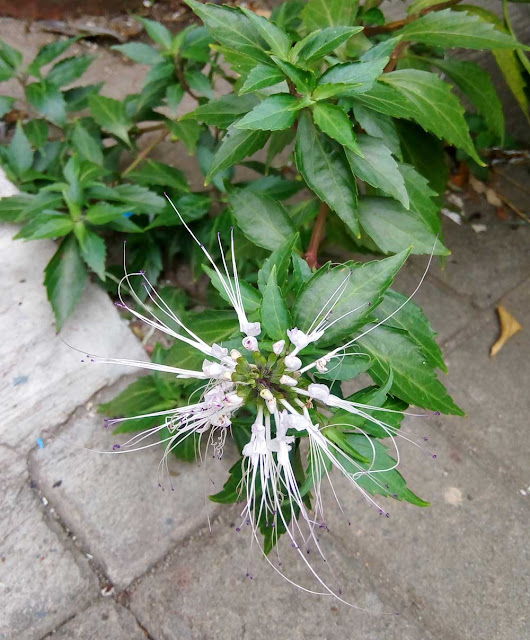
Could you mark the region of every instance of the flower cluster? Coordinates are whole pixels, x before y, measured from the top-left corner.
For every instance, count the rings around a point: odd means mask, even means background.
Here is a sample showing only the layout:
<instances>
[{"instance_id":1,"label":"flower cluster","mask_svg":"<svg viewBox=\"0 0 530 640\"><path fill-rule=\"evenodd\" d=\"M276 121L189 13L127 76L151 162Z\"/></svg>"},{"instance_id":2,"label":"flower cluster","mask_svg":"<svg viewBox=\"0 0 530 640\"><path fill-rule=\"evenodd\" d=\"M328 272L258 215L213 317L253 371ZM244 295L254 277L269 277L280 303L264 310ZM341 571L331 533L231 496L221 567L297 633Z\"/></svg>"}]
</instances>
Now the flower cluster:
<instances>
[{"instance_id":1,"label":"flower cluster","mask_svg":"<svg viewBox=\"0 0 530 640\"><path fill-rule=\"evenodd\" d=\"M337 346L322 348L329 331L352 318L371 311L372 301L367 300L350 308L344 306L354 269L346 267L305 328L287 326L280 340L276 329L269 329L264 310L253 316L247 313L237 269L233 230L231 235L230 258L225 254L219 238L221 269L182 219L183 224L200 247L214 271L218 287L235 312L239 328L239 338L234 336L227 346L207 343L179 318L157 293L143 272L125 274L120 284L118 305L149 325L200 353L203 365L195 370L150 362L105 358L89 354L89 361L127 365L172 374L179 380L196 380L197 402L144 415L106 420L107 427L141 418L156 419L159 424L113 446L116 453L136 451L159 444L152 436L160 434L165 448L158 475L167 470L168 456L188 438L197 438L199 454L210 448L214 457L221 459L227 437L238 430L241 457L233 467L225 489L212 498L224 502L230 491L243 506L237 531L245 527L267 556L283 534L320 585L318 593L332 595L341 600L340 590L332 589L308 561L311 548L324 558L319 536L327 526L321 490L323 481L329 482L336 498L330 472L334 469L341 473L358 493L382 515L390 516L374 496L378 494L425 504L406 488L407 494L394 493L390 483L399 461L396 435L410 440L399 427L407 404L387 395L392 383L391 373L385 388L371 387L363 397L344 399L340 390L341 370L345 362L362 360L368 355L354 348L358 341L397 314L410 299L405 299L393 312L377 322L369 315L371 323ZM395 460L385 454L382 465L379 459L380 444L376 438L388 438L397 455ZM140 278L146 293L145 302L135 293L132 278ZM125 303L124 288L134 299L133 306ZM276 570L282 565L278 550L278 563L269 560Z\"/></svg>"}]
</instances>

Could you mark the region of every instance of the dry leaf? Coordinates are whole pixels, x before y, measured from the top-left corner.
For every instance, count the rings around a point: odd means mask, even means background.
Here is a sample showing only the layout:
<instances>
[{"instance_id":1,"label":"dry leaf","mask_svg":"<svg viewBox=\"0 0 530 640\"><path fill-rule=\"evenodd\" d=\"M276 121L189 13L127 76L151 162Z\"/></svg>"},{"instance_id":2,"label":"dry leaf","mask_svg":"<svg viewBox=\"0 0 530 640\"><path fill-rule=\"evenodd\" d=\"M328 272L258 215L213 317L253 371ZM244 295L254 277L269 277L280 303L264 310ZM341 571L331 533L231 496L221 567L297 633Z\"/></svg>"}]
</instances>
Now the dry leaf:
<instances>
[{"instance_id":1,"label":"dry leaf","mask_svg":"<svg viewBox=\"0 0 530 640\"><path fill-rule=\"evenodd\" d=\"M510 338L523 329L522 325L502 306L497 307L501 329L501 333L499 338L492 347L490 352L490 356L495 356Z\"/></svg>"},{"instance_id":2,"label":"dry leaf","mask_svg":"<svg viewBox=\"0 0 530 640\"><path fill-rule=\"evenodd\" d=\"M503 205L502 201L494 190L490 188L487 188L485 193L488 203L496 207L499 207Z\"/></svg>"}]
</instances>

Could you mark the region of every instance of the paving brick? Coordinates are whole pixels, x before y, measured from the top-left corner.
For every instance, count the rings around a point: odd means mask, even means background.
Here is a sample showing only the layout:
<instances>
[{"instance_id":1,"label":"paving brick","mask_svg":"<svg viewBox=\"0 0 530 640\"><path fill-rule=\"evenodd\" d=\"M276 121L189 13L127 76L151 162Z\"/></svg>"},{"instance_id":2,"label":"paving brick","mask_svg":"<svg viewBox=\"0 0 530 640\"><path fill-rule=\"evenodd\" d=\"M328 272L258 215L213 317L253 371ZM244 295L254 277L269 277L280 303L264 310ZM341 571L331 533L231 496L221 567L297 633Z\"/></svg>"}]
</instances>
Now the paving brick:
<instances>
[{"instance_id":1,"label":"paving brick","mask_svg":"<svg viewBox=\"0 0 530 640\"><path fill-rule=\"evenodd\" d=\"M525 326L524 330L512 337L495 357L491 358L489 352L500 331L496 313L492 308L483 322L475 324L459 338L454 340L454 346L449 356L451 375L449 379L449 389L455 399L465 410L468 416L464 421L444 418L443 429L466 446L471 455L493 475L514 482L518 490L526 490L530 485L530 474L528 468L530 457L530 442L528 438L528 425L529 405L527 391L530 387L530 368L527 363L530 352L530 326ZM500 301L524 326L530 316L530 279L519 287Z\"/></svg>"},{"instance_id":2,"label":"paving brick","mask_svg":"<svg viewBox=\"0 0 530 640\"><path fill-rule=\"evenodd\" d=\"M0 446L0 463L3 471L0 486L2 500L0 530L1 547L0 580L0 639L5 640L37 640L73 615L79 608L83 608L97 594L97 582L83 559L76 553L69 550L64 535L57 533L48 527L43 514L43 508L30 488L24 459L7 447Z\"/></svg>"},{"instance_id":3,"label":"paving brick","mask_svg":"<svg viewBox=\"0 0 530 640\"><path fill-rule=\"evenodd\" d=\"M51 637L55 640L101 640L105 638L112 640L146 640L145 634L138 625L134 617L127 609L111 600L98 602L81 613L57 630Z\"/></svg>"},{"instance_id":4,"label":"paving brick","mask_svg":"<svg viewBox=\"0 0 530 640\"><path fill-rule=\"evenodd\" d=\"M33 478L67 525L84 543L85 547L101 566L111 581L119 587L124 587L164 556L178 542L206 523L208 514L213 515L215 505L206 499L206 495L220 489L226 478L226 471L230 463L230 455L221 462L206 457L206 467L170 459L170 473L175 491L170 490L168 478L163 476L164 492L158 486L158 464L163 452L162 446L123 455L108 455L87 451L81 447L110 451L116 442L124 442L127 436L114 436L104 428L102 416L95 413L97 403L115 396L119 388L113 387L94 399L91 404L77 410L60 433L60 439L50 439L44 448L32 452L30 464Z\"/></svg>"},{"instance_id":5,"label":"paving brick","mask_svg":"<svg viewBox=\"0 0 530 640\"><path fill-rule=\"evenodd\" d=\"M351 548L349 553L336 539L327 547L329 562L334 562L346 596L354 603L379 613L358 612L329 597L312 596L297 589L272 570L261 557L261 553L254 548L252 567L253 581L245 577L250 539L244 530L236 534L233 523L237 518L237 512L227 507L222 518L213 525L213 533L203 532L181 547L159 567L141 581L131 598L131 609L141 623L156 640L200 640L214 638L221 640L264 640L287 637L291 640L320 640L330 638L347 638L353 640L428 640L434 637L406 617L395 617L392 613L395 604L379 595L361 558ZM286 573L293 579L314 585L292 555L290 547L283 558L285 568L293 561Z\"/></svg>"}]
</instances>

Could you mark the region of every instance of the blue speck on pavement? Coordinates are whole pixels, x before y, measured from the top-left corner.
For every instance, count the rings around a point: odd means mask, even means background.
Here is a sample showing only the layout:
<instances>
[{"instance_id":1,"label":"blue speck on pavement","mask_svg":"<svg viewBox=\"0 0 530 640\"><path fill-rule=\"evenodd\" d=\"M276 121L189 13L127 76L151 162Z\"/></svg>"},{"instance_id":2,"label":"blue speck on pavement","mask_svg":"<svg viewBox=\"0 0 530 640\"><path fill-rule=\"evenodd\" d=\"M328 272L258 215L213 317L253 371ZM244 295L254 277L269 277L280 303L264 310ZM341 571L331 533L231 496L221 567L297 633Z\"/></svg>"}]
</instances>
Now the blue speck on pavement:
<instances>
[{"instance_id":1,"label":"blue speck on pavement","mask_svg":"<svg viewBox=\"0 0 530 640\"><path fill-rule=\"evenodd\" d=\"M18 376L13 379L13 386L17 386L23 384L25 384L28 380L29 379L28 376L24 375L20 376Z\"/></svg>"},{"instance_id":2,"label":"blue speck on pavement","mask_svg":"<svg viewBox=\"0 0 530 640\"><path fill-rule=\"evenodd\" d=\"M43 449L45 445L43 440L40 436L37 440L38 447L41 449Z\"/></svg>"}]
</instances>

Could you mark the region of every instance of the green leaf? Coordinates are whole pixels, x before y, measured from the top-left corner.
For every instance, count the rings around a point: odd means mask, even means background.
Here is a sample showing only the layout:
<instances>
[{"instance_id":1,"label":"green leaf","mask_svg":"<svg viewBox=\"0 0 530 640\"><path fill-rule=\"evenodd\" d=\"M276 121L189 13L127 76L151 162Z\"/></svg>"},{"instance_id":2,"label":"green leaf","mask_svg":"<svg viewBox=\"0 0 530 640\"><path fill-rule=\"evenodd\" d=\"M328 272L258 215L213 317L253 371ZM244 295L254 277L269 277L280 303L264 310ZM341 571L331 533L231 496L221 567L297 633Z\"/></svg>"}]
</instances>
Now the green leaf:
<instances>
[{"instance_id":1,"label":"green leaf","mask_svg":"<svg viewBox=\"0 0 530 640\"><path fill-rule=\"evenodd\" d=\"M256 91L267 87L276 85L284 80L284 76L279 69L265 64L259 64L251 70L241 88L238 95L242 95Z\"/></svg>"},{"instance_id":2,"label":"green leaf","mask_svg":"<svg viewBox=\"0 0 530 640\"><path fill-rule=\"evenodd\" d=\"M257 245L273 251L281 246L286 240L291 238L296 231L287 213L282 205L268 197L248 190L234 190L230 195L230 203L238 225L246 236Z\"/></svg>"},{"instance_id":3,"label":"green leaf","mask_svg":"<svg viewBox=\"0 0 530 640\"><path fill-rule=\"evenodd\" d=\"M267 151L266 165L269 166L272 160L288 146L294 139L296 132L294 128L278 131L272 133L270 139Z\"/></svg>"},{"instance_id":4,"label":"green leaf","mask_svg":"<svg viewBox=\"0 0 530 640\"><path fill-rule=\"evenodd\" d=\"M36 215L46 209L51 209L63 205L63 199L61 194L44 191L41 191L37 194L33 194L23 193L0 199L0 220L20 223L29 221Z\"/></svg>"},{"instance_id":5,"label":"green leaf","mask_svg":"<svg viewBox=\"0 0 530 640\"><path fill-rule=\"evenodd\" d=\"M496 29L493 24L483 21L477 16L461 11L454 11L450 9L430 12L410 23L397 33L405 40L419 42L429 45L443 47L457 47L473 49L512 49L525 47L508 35Z\"/></svg>"},{"instance_id":6,"label":"green leaf","mask_svg":"<svg viewBox=\"0 0 530 640\"><path fill-rule=\"evenodd\" d=\"M85 227L82 236L82 242L78 236L81 254L85 262L92 271L97 274L99 278L103 281L105 280L106 246L103 239L91 230Z\"/></svg>"},{"instance_id":7,"label":"green leaf","mask_svg":"<svg viewBox=\"0 0 530 640\"><path fill-rule=\"evenodd\" d=\"M284 93L279 93L266 98L248 113L234 125L237 129L258 130L277 130L286 129L292 126L296 118L296 105L299 101L297 97Z\"/></svg>"},{"instance_id":8,"label":"green leaf","mask_svg":"<svg viewBox=\"0 0 530 640\"><path fill-rule=\"evenodd\" d=\"M243 7L241 9L245 15L249 18L259 34L267 43L270 47L271 51L278 56L287 57L291 46L291 41L288 35L279 27L262 16L258 15L252 11Z\"/></svg>"},{"instance_id":9,"label":"green leaf","mask_svg":"<svg viewBox=\"0 0 530 640\"><path fill-rule=\"evenodd\" d=\"M411 165L400 163L399 170L404 180L406 189L409 199L409 204L410 208L421 216L425 222L436 235L441 234L440 206L433 199L438 195L430 187L427 179L412 167Z\"/></svg>"},{"instance_id":10,"label":"green leaf","mask_svg":"<svg viewBox=\"0 0 530 640\"><path fill-rule=\"evenodd\" d=\"M44 210L36 216L22 228L15 238L20 239L32 240L36 239L60 237L66 235L72 231L73 227L72 219L68 215L52 210Z\"/></svg>"},{"instance_id":11,"label":"green leaf","mask_svg":"<svg viewBox=\"0 0 530 640\"><path fill-rule=\"evenodd\" d=\"M223 6L218 6L211 4L203 4L194 0L185 0L186 4L199 16L214 39L224 45L262 62L269 62L266 52L269 48L267 42L263 39L251 20L239 10Z\"/></svg>"},{"instance_id":12,"label":"green leaf","mask_svg":"<svg viewBox=\"0 0 530 640\"><path fill-rule=\"evenodd\" d=\"M410 404L447 414L464 415L462 411L453 401L420 350L407 334L394 328L381 325L360 337L356 343L358 351L368 353L374 361L369 373L377 384L383 384L388 378L391 370L393 375L392 393Z\"/></svg>"},{"instance_id":13,"label":"green leaf","mask_svg":"<svg viewBox=\"0 0 530 640\"><path fill-rule=\"evenodd\" d=\"M203 73L195 70L190 70L185 72L185 79L190 88L198 94L206 97L210 99L215 99L215 92L209 77Z\"/></svg>"},{"instance_id":14,"label":"green leaf","mask_svg":"<svg viewBox=\"0 0 530 640\"><path fill-rule=\"evenodd\" d=\"M442 60L436 59L430 59L431 63L435 65L451 79L470 100L483 116L490 130L498 136L502 142L504 137L505 125L502 104L493 85L490 75L474 62L451 59Z\"/></svg>"},{"instance_id":15,"label":"green leaf","mask_svg":"<svg viewBox=\"0 0 530 640\"><path fill-rule=\"evenodd\" d=\"M8 77L2 77L2 70L7 67L16 72L21 67L23 59L22 53L18 50L13 48L4 41L0 39L0 81L6 80L13 76L12 72Z\"/></svg>"},{"instance_id":16,"label":"green leaf","mask_svg":"<svg viewBox=\"0 0 530 640\"><path fill-rule=\"evenodd\" d=\"M100 166L103 166L103 153L101 143L93 137L85 127L78 121L75 125L72 136L72 144L81 157L91 162Z\"/></svg>"},{"instance_id":17,"label":"green leaf","mask_svg":"<svg viewBox=\"0 0 530 640\"><path fill-rule=\"evenodd\" d=\"M130 146L129 130L133 123L127 115L124 103L114 99L99 95L90 95L88 99L92 117L103 128L123 141Z\"/></svg>"},{"instance_id":18,"label":"green leaf","mask_svg":"<svg viewBox=\"0 0 530 640\"><path fill-rule=\"evenodd\" d=\"M7 149L7 157L9 165L19 178L23 176L23 174L31 168L33 161L34 154L22 126L20 121L17 121L16 130L14 135Z\"/></svg>"},{"instance_id":19,"label":"green leaf","mask_svg":"<svg viewBox=\"0 0 530 640\"><path fill-rule=\"evenodd\" d=\"M349 94L351 90L363 85L360 83L338 83L334 84L330 83L325 83L316 87L311 96L316 101L324 100Z\"/></svg>"},{"instance_id":20,"label":"green leaf","mask_svg":"<svg viewBox=\"0 0 530 640\"><path fill-rule=\"evenodd\" d=\"M176 122L172 121L167 121L166 123L172 134L176 139L181 140L186 147L190 155L194 153L201 134L202 128L198 123L191 121Z\"/></svg>"},{"instance_id":21,"label":"green leaf","mask_svg":"<svg viewBox=\"0 0 530 640\"><path fill-rule=\"evenodd\" d=\"M420 308L411 301L406 301L408 297L389 289L375 311L375 315L378 320L385 320L385 326L391 326L405 331L410 339L418 346L428 362L432 367L447 371L441 350L435 339L437 334L433 330L428 319ZM400 306L400 310L395 313Z\"/></svg>"},{"instance_id":22,"label":"green leaf","mask_svg":"<svg viewBox=\"0 0 530 640\"><path fill-rule=\"evenodd\" d=\"M388 57L384 57L364 62L358 62L339 64L333 66L324 73L318 80L318 85L333 84L354 84L355 86L346 90L341 94L345 97L350 96L356 96L364 93L370 90L376 81L382 74L385 67L388 62Z\"/></svg>"},{"instance_id":23,"label":"green leaf","mask_svg":"<svg viewBox=\"0 0 530 640\"><path fill-rule=\"evenodd\" d=\"M1 118L7 113L11 110L15 102L15 98L10 97L6 96L0 96L0 118Z\"/></svg>"},{"instance_id":24,"label":"green leaf","mask_svg":"<svg viewBox=\"0 0 530 640\"><path fill-rule=\"evenodd\" d=\"M398 500L403 500L420 507L428 507L429 503L421 499L406 486L406 481L396 467L397 463L388 453L388 449L376 439L371 438L367 439L363 434L349 434L345 436L347 442L367 458L369 462L359 462L354 466L341 456L341 461L350 473L358 473L360 467L373 473L357 476L357 484L373 495L381 495L387 497L393 497Z\"/></svg>"},{"instance_id":25,"label":"green leaf","mask_svg":"<svg viewBox=\"0 0 530 640\"><path fill-rule=\"evenodd\" d=\"M351 380L356 377L365 372L370 368L372 363L369 357L363 356L360 354L354 354L332 359L328 365L328 371L323 373L314 371L315 377L331 381L342 381Z\"/></svg>"},{"instance_id":26,"label":"green leaf","mask_svg":"<svg viewBox=\"0 0 530 640\"><path fill-rule=\"evenodd\" d=\"M128 58L140 64L155 65L164 61L163 57L157 49L147 44L139 42L132 42L124 44L111 46L111 48L118 51Z\"/></svg>"},{"instance_id":27,"label":"green leaf","mask_svg":"<svg viewBox=\"0 0 530 640\"><path fill-rule=\"evenodd\" d=\"M104 83L99 83L99 84L74 87L63 92L63 97L68 111L78 111L87 108L88 104L88 97L93 94L98 93Z\"/></svg>"},{"instance_id":28,"label":"green leaf","mask_svg":"<svg viewBox=\"0 0 530 640\"><path fill-rule=\"evenodd\" d=\"M294 46L292 54L293 61L300 60L305 64L309 64L329 54L355 34L363 30L363 26L332 26L311 33Z\"/></svg>"},{"instance_id":29,"label":"green leaf","mask_svg":"<svg viewBox=\"0 0 530 640\"><path fill-rule=\"evenodd\" d=\"M354 116L366 133L373 137L381 138L393 155L401 159L402 154L401 151L399 137L395 127L394 123L390 117L367 108L359 104L355 104L353 110Z\"/></svg>"},{"instance_id":30,"label":"green leaf","mask_svg":"<svg viewBox=\"0 0 530 640\"><path fill-rule=\"evenodd\" d=\"M168 188L172 188L185 192L189 191L189 186L186 177L182 171L166 164L149 159L147 159L141 166L132 171L128 175L129 179L140 184L147 186L157 185Z\"/></svg>"},{"instance_id":31,"label":"green leaf","mask_svg":"<svg viewBox=\"0 0 530 640\"><path fill-rule=\"evenodd\" d=\"M286 332L291 326L291 318L284 298L278 285L276 274L276 268L275 264L272 268L263 297L263 302L261 306L261 320L263 328L269 337L275 341L286 338Z\"/></svg>"},{"instance_id":32,"label":"green leaf","mask_svg":"<svg viewBox=\"0 0 530 640\"><path fill-rule=\"evenodd\" d=\"M233 122L251 110L258 104L258 100L253 96L238 96L233 94L229 94L217 99L209 101L183 117L182 120L188 119L192 119L225 129L229 127ZM258 67L265 65L258 65Z\"/></svg>"},{"instance_id":33,"label":"green leaf","mask_svg":"<svg viewBox=\"0 0 530 640\"><path fill-rule=\"evenodd\" d=\"M258 283L259 289L264 293L273 267L276 267L277 279L281 288L286 283L292 252L299 238L299 234L297 233L288 239L276 249L271 254L263 263L258 273Z\"/></svg>"},{"instance_id":34,"label":"green leaf","mask_svg":"<svg viewBox=\"0 0 530 640\"><path fill-rule=\"evenodd\" d=\"M45 277L44 281L47 291L47 296L54 312L57 331L60 331L65 321L75 308L80 299L87 282L87 273L80 255L76 240L73 235L69 235L61 244L45 269Z\"/></svg>"},{"instance_id":35,"label":"green leaf","mask_svg":"<svg viewBox=\"0 0 530 640\"><path fill-rule=\"evenodd\" d=\"M46 82L51 85L58 87L70 84L82 76L95 58L96 56L86 55L84 56L78 56L65 59L57 63L49 72L46 77Z\"/></svg>"},{"instance_id":36,"label":"green leaf","mask_svg":"<svg viewBox=\"0 0 530 640\"><path fill-rule=\"evenodd\" d=\"M315 81L314 74L310 71L301 68L284 60L275 56L271 56L271 58L282 71L285 75L288 78L295 84L296 90L302 94L311 92L314 87Z\"/></svg>"},{"instance_id":37,"label":"green leaf","mask_svg":"<svg viewBox=\"0 0 530 640\"><path fill-rule=\"evenodd\" d=\"M171 113L171 117L175 117L178 108L185 94L184 90L181 85L177 84L172 84L167 87L166 92L166 101Z\"/></svg>"},{"instance_id":38,"label":"green leaf","mask_svg":"<svg viewBox=\"0 0 530 640\"><path fill-rule=\"evenodd\" d=\"M99 405L98 411L112 418L129 417L171 409L174 405L174 401L165 399L159 394L154 375L141 377L130 385L110 402ZM114 433L124 433L148 429L160 423L161 417L151 417L125 421L116 428Z\"/></svg>"},{"instance_id":39,"label":"green leaf","mask_svg":"<svg viewBox=\"0 0 530 640\"><path fill-rule=\"evenodd\" d=\"M62 92L56 87L45 82L29 84L26 88L26 95L28 102L44 116L53 123L60 127L64 126L66 122L66 104Z\"/></svg>"},{"instance_id":40,"label":"green leaf","mask_svg":"<svg viewBox=\"0 0 530 640\"><path fill-rule=\"evenodd\" d=\"M434 250L434 255L449 255L450 251L437 239L436 235L420 215L414 211L405 209L401 204L391 198L377 197L360 197L359 202L359 215L362 227L384 253L396 253L412 246L412 254L430 254Z\"/></svg>"},{"instance_id":41,"label":"green leaf","mask_svg":"<svg viewBox=\"0 0 530 640\"><path fill-rule=\"evenodd\" d=\"M302 18L307 29L312 31L323 27L332 26L353 25L356 17L359 3L358 0L309 0L302 13Z\"/></svg>"},{"instance_id":42,"label":"green leaf","mask_svg":"<svg viewBox=\"0 0 530 640\"><path fill-rule=\"evenodd\" d=\"M193 328L193 331L202 339L209 344L216 343L220 343L224 340L231 337L236 331L239 331L239 325L237 317L234 312L230 311L204 311L188 313L185 319L185 324Z\"/></svg>"},{"instance_id":43,"label":"green leaf","mask_svg":"<svg viewBox=\"0 0 530 640\"><path fill-rule=\"evenodd\" d=\"M359 235L360 230L357 212L357 193L355 183L344 154L343 150L326 136L318 131L313 124L309 113L303 112L299 120L295 148L295 156L297 167L308 186L335 211L353 233Z\"/></svg>"},{"instance_id":44,"label":"green leaf","mask_svg":"<svg viewBox=\"0 0 530 640\"><path fill-rule=\"evenodd\" d=\"M145 213L150 214L155 213L164 209L167 201L157 194L143 186L130 184L120 184L112 188L105 185L100 185L92 187L87 190L89 198L122 202L130 206L134 213Z\"/></svg>"},{"instance_id":45,"label":"green leaf","mask_svg":"<svg viewBox=\"0 0 530 640\"><path fill-rule=\"evenodd\" d=\"M239 280L239 285L243 306L247 313L251 313L258 310L261 306L262 296L253 286L242 280ZM226 302L230 302L230 299L219 277L215 271L206 265L202 265L202 268L209 277L212 284ZM235 280L231 276L230 281L235 291Z\"/></svg>"},{"instance_id":46,"label":"green leaf","mask_svg":"<svg viewBox=\"0 0 530 640\"><path fill-rule=\"evenodd\" d=\"M242 477L243 475L243 459L239 459L231 468L229 472L229 477L220 492L209 496L209 499L214 502L224 504L230 504L235 503L243 499Z\"/></svg>"},{"instance_id":47,"label":"green leaf","mask_svg":"<svg viewBox=\"0 0 530 640\"><path fill-rule=\"evenodd\" d=\"M49 127L46 121L42 119L35 119L29 121L24 127L25 132L31 145L36 149L44 146L47 141L49 133Z\"/></svg>"},{"instance_id":48,"label":"green leaf","mask_svg":"<svg viewBox=\"0 0 530 640\"><path fill-rule=\"evenodd\" d=\"M356 141L355 135L353 131L353 124L343 109L337 105L326 103L319 103L313 107L313 120L320 130L356 154L362 153Z\"/></svg>"},{"instance_id":49,"label":"green leaf","mask_svg":"<svg viewBox=\"0 0 530 640\"><path fill-rule=\"evenodd\" d=\"M464 110L458 99L451 91L451 87L435 75L427 72L410 69L383 74L381 80L393 87L406 102L411 110L411 116L425 129L444 139L465 151L479 164L484 165L475 149L471 140L463 114Z\"/></svg>"},{"instance_id":50,"label":"green leaf","mask_svg":"<svg viewBox=\"0 0 530 640\"><path fill-rule=\"evenodd\" d=\"M324 335L318 342L318 346L334 345L344 338L349 338L355 329L363 324L368 316L381 301L384 294L408 256L410 251L404 251L396 256L363 264L348 263L332 268L328 265L321 268L302 287L295 301L292 309L294 325L306 332L313 323L321 320L328 314L333 302L336 301L331 318L335 323L328 327ZM336 299L341 290L341 295ZM334 298L329 302L335 293Z\"/></svg>"},{"instance_id":51,"label":"green leaf","mask_svg":"<svg viewBox=\"0 0 530 640\"><path fill-rule=\"evenodd\" d=\"M167 50L171 50L173 41L173 37L170 31L161 23L141 17L136 17L143 25L149 37L155 42Z\"/></svg>"},{"instance_id":52,"label":"green leaf","mask_svg":"<svg viewBox=\"0 0 530 640\"><path fill-rule=\"evenodd\" d=\"M34 75L39 76L41 68L60 56L79 39L75 37L64 40L60 40L44 45L39 51L37 55L28 68L28 73Z\"/></svg>"},{"instance_id":53,"label":"green leaf","mask_svg":"<svg viewBox=\"0 0 530 640\"><path fill-rule=\"evenodd\" d=\"M391 152L381 139L362 134L357 137L357 155L347 150L346 154L352 173L374 187L386 192L400 202L405 208L409 208L409 199L403 177L400 172L397 163L392 156Z\"/></svg>"},{"instance_id":54,"label":"green leaf","mask_svg":"<svg viewBox=\"0 0 530 640\"><path fill-rule=\"evenodd\" d=\"M115 206L105 202L98 202L86 210L85 217L88 222L95 225L103 225L116 219L124 216L124 214L130 211L130 205Z\"/></svg>"},{"instance_id":55,"label":"green leaf","mask_svg":"<svg viewBox=\"0 0 530 640\"><path fill-rule=\"evenodd\" d=\"M269 134L267 132L256 130L240 130L230 126L212 161L205 183L207 185L210 183L213 176L223 170L241 161L246 157L251 155L264 146Z\"/></svg>"},{"instance_id":56,"label":"green leaf","mask_svg":"<svg viewBox=\"0 0 530 640\"><path fill-rule=\"evenodd\" d=\"M210 46L213 42L212 38L205 27L196 27L187 32L181 49L179 53L182 58L207 63L210 61Z\"/></svg>"}]
</instances>

